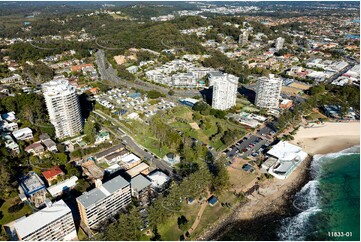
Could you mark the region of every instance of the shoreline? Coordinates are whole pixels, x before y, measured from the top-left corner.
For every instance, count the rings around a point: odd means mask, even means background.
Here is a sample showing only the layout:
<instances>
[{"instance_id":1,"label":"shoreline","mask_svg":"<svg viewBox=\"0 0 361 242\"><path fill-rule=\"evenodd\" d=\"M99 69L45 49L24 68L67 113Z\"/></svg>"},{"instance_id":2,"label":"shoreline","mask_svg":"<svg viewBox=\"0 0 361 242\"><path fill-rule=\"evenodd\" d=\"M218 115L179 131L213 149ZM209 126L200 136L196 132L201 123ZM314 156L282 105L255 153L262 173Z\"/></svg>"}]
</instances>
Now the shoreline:
<instances>
[{"instance_id":1,"label":"shoreline","mask_svg":"<svg viewBox=\"0 0 361 242\"><path fill-rule=\"evenodd\" d=\"M275 178L265 181L260 184L260 194L255 194L247 197L248 201L235 207L234 212L222 219L217 221L207 230L198 236L197 240L279 240L276 233L280 225L280 219L292 216L298 213L293 206L293 198L298 191L310 180L310 172L309 168L314 155L339 152L343 150L360 144L360 122L350 122L348 123L326 123L325 125L309 128L300 127L292 143L301 146L309 155L307 159L285 180L278 180Z\"/></svg>"},{"instance_id":2,"label":"shoreline","mask_svg":"<svg viewBox=\"0 0 361 242\"><path fill-rule=\"evenodd\" d=\"M283 218L293 215L296 211L292 204L294 195L310 180L309 167L313 158L309 156L291 175L287 180L279 180L275 178L264 181L260 184L259 194L255 193L247 197L248 201L237 206L231 214L215 223L211 228L206 231L200 236L196 240L252 240L277 240L275 233L276 229L269 229L269 226L273 227L277 226L277 221ZM238 238L231 238L227 236L237 234ZM264 231L267 226L267 233Z\"/></svg>"},{"instance_id":3,"label":"shoreline","mask_svg":"<svg viewBox=\"0 0 361 242\"><path fill-rule=\"evenodd\" d=\"M349 148L356 145L360 145L360 122L345 122L335 123L327 122L322 125L316 125L310 128L300 127L291 143L299 146L310 155L333 153Z\"/></svg>"}]
</instances>

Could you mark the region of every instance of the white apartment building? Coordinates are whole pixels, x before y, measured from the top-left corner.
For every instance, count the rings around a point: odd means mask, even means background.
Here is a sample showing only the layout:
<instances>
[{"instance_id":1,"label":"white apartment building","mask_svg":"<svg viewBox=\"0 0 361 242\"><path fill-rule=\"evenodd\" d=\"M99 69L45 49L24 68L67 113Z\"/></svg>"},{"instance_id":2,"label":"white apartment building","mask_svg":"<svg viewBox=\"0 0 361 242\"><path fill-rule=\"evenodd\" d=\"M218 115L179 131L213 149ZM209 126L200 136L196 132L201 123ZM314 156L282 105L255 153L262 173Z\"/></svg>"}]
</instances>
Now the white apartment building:
<instances>
[{"instance_id":1,"label":"white apartment building","mask_svg":"<svg viewBox=\"0 0 361 242\"><path fill-rule=\"evenodd\" d=\"M85 225L86 225L90 228L95 228L101 222L115 214L121 209L128 205L131 201L131 194L130 183L120 176L118 176L102 184L100 180L97 180L96 184L96 188L88 192L83 193L80 197L76 198L81 218Z\"/></svg>"},{"instance_id":2,"label":"white apartment building","mask_svg":"<svg viewBox=\"0 0 361 242\"><path fill-rule=\"evenodd\" d=\"M228 74L224 74L220 72L211 72L209 78L209 86L213 86L212 107L212 108L221 110L225 110L230 108L236 105L236 101L238 84L238 79L236 76Z\"/></svg>"},{"instance_id":3,"label":"white apartment building","mask_svg":"<svg viewBox=\"0 0 361 242\"><path fill-rule=\"evenodd\" d=\"M283 46L285 39L281 37L280 37L276 39L275 46L276 50L280 50L284 47Z\"/></svg>"},{"instance_id":4,"label":"white apartment building","mask_svg":"<svg viewBox=\"0 0 361 242\"><path fill-rule=\"evenodd\" d=\"M260 77L258 80L255 103L258 107L269 109L277 109L279 106L279 102L282 85L282 78L275 78L273 74L269 74L269 78L265 77Z\"/></svg>"},{"instance_id":5,"label":"white apartment building","mask_svg":"<svg viewBox=\"0 0 361 242\"><path fill-rule=\"evenodd\" d=\"M50 119L50 122L54 125L57 138L62 138L74 136L80 133L82 129L82 120L81 113L78 96L77 96L75 87L69 84L68 80L64 79L58 79L43 84L42 87L44 96Z\"/></svg>"},{"instance_id":6,"label":"white apartment building","mask_svg":"<svg viewBox=\"0 0 361 242\"><path fill-rule=\"evenodd\" d=\"M248 43L249 33L248 31L244 31L243 33L239 35L239 44L242 45L246 45Z\"/></svg>"},{"instance_id":7,"label":"white apartment building","mask_svg":"<svg viewBox=\"0 0 361 242\"><path fill-rule=\"evenodd\" d=\"M70 208L69 208L62 199L37 212L27 217L23 217L15 221L14 230L19 240L32 241L63 241L78 240L75 226Z\"/></svg>"}]
</instances>

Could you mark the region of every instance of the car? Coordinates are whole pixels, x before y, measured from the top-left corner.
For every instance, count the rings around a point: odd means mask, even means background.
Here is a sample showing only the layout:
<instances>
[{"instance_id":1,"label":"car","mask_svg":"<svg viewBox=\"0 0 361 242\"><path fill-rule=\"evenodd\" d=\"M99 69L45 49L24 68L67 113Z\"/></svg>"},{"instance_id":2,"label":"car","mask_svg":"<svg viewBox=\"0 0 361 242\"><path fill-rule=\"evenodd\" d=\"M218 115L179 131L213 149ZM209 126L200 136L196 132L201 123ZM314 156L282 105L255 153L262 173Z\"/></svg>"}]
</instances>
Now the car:
<instances>
[{"instance_id":1,"label":"car","mask_svg":"<svg viewBox=\"0 0 361 242\"><path fill-rule=\"evenodd\" d=\"M254 144L250 144L249 147L252 148L254 147Z\"/></svg>"},{"instance_id":2,"label":"car","mask_svg":"<svg viewBox=\"0 0 361 242\"><path fill-rule=\"evenodd\" d=\"M243 152L247 152L248 150L248 148L246 148L242 149Z\"/></svg>"}]
</instances>

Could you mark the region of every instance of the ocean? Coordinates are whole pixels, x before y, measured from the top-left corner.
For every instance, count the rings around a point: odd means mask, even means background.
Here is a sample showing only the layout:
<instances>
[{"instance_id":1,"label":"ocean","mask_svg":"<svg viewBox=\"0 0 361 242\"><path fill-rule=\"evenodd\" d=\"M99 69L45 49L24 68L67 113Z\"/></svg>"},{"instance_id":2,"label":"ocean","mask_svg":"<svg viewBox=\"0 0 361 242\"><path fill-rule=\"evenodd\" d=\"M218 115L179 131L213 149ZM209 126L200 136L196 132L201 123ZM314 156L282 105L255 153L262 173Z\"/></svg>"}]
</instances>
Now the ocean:
<instances>
[{"instance_id":1,"label":"ocean","mask_svg":"<svg viewBox=\"0 0 361 242\"><path fill-rule=\"evenodd\" d=\"M326 240L339 240L360 241L360 147L356 146L337 153L314 156L309 169L309 177L304 186L299 189L286 209L288 212L281 214L277 213L255 218L251 220L240 220L228 225L224 230L217 235L217 240L224 241L245 240L256 241L275 240L286 241L317 240L321 241Z\"/></svg>"},{"instance_id":2,"label":"ocean","mask_svg":"<svg viewBox=\"0 0 361 242\"><path fill-rule=\"evenodd\" d=\"M298 211L296 215L282 219L277 233L279 240L349 240L360 241L360 147L356 146L337 153L322 155L316 155L311 163L310 170L311 179L296 195L293 201L293 207Z\"/></svg>"}]
</instances>

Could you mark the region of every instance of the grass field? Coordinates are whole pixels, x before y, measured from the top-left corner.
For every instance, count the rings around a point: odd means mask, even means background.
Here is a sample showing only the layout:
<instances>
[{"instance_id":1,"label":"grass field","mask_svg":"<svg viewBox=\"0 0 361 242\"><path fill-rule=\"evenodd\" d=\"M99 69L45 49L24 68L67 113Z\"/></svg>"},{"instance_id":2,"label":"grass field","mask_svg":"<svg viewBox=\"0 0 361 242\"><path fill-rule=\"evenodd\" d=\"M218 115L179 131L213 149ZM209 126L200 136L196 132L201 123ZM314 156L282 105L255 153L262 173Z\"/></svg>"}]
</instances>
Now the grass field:
<instances>
[{"instance_id":1,"label":"grass field","mask_svg":"<svg viewBox=\"0 0 361 242\"><path fill-rule=\"evenodd\" d=\"M224 145L220 139L225 131L236 132L239 138L244 135L245 131L243 127L230 122L228 120L215 118L215 117L210 115L206 116L200 115L200 119L196 119L193 117L194 111L186 106L179 106L174 108L170 114L165 115L164 119L167 120L169 125L177 130L182 132L191 137L201 141L206 144L210 145L217 150L221 150L225 148L228 144ZM217 123L222 127L223 133L218 135L216 139L211 139L212 136L217 134L218 129L217 127ZM208 123L205 127L201 128L201 120L202 120ZM191 126L190 123L196 123L200 128L196 129ZM182 118L185 122L178 121Z\"/></svg>"},{"instance_id":2,"label":"grass field","mask_svg":"<svg viewBox=\"0 0 361 242\"><path fill-rule=\"evenodd\" d=\"M16 198L11 198L5 201L2 205L0 209L1 212L3 216L0 220L0 225L3 225L10 222L15 220L27 214L31 214L32 212L32 210L30 206L28 205L24 205L24 206L21 210L17 212L11 213L8 212L8 208L16 204L22 203L18 197L14 197Z\"/></svg>"},{"instance_id":3,"label":"grass field","mask_svg":"<svg viewBox=\"0 0 361 242\"><path fill-rule=\"evenodd\" d=\"M177 213L169 218L168 219L167 221L162 224L161 223L158 227L158 231L161 236L161 239L165 241L178 241L180 238L180 236L185 233L179 229L177 224L177 220L181 215L185 216L188 221L188 227L189 229L194 222L200 208L200 203L199 205L196 201L191 205L190 205L186 202L184 202L184 203L181 210Z\"/></svg>"},{"instance_id":4,"label":"grass field","mask_svg":"<svg viewBox=\"0 0 361 242\"><path fill-rule=\"evenodd\" d=\"M206 209L205 209L197 228L195 230L191 235L190 239L194 240L206 229L207 229L214 223L219 219L226 215L231 213L232 211L232 207L236 205L238 203L238 199L234 196L232 192L227 191L222 194L222 195L218 197L219 201L218 203L213 206L207 205ZM231 204L231 208L225 207L227 206L222 207L221 205L222 201L223 203L228 202Z\"/></svg>"}]
</instances>

